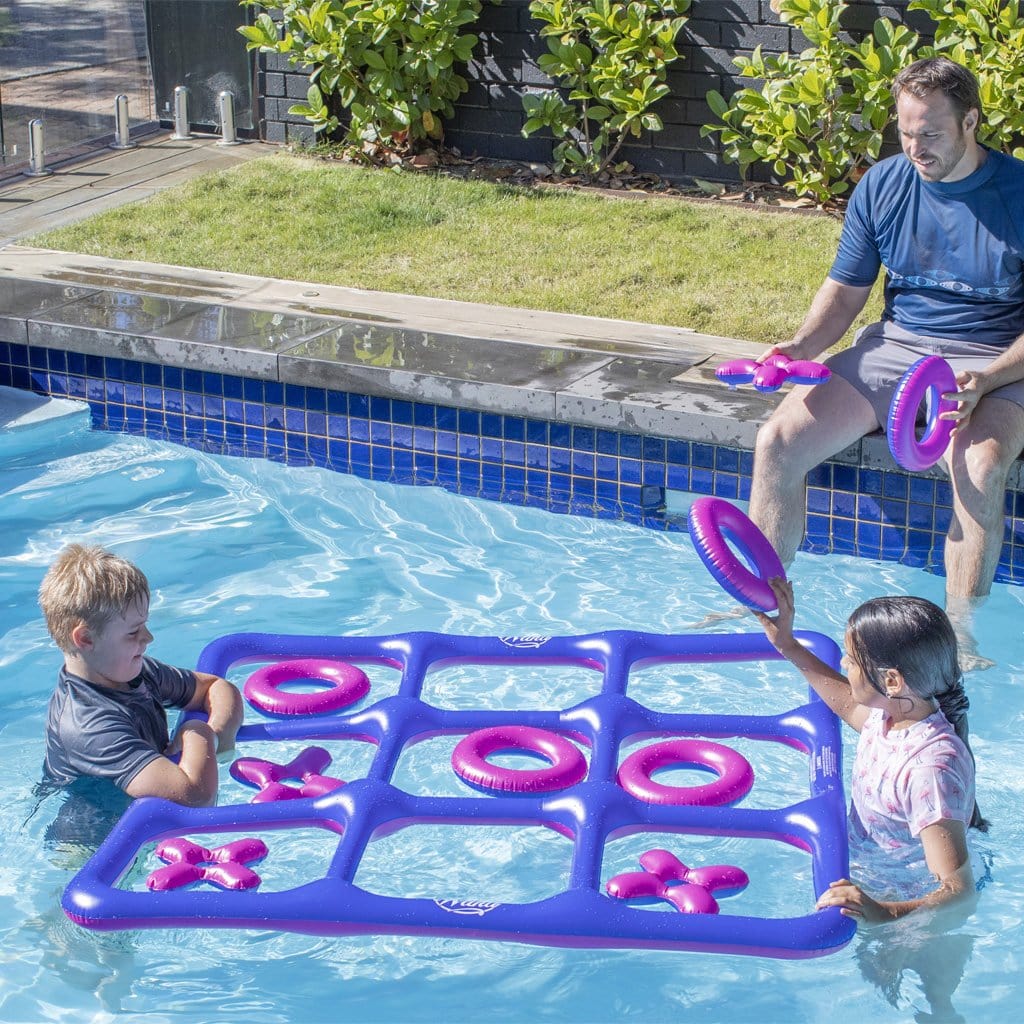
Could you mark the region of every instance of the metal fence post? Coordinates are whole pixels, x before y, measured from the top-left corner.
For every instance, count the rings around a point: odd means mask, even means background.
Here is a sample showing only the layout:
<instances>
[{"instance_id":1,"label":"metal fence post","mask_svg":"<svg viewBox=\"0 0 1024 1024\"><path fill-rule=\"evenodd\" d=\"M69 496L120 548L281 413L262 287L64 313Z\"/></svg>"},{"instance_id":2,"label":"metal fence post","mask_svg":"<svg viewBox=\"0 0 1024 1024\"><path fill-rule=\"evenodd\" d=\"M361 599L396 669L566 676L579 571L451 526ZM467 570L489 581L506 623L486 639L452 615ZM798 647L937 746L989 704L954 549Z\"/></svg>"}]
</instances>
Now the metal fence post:
<instances>
[{"instance_id":1,"label":"metal fence post","mask_svg":"<svg viewBox=\"0 0 1024 1024\"><path fill-rule=\"evenodd\" d=\"M189 129L188 102L189 91L187 87L179 85L174 88L174 131L171 138L177 140L191 139L193 137Z\"/></svg>"},{"instance_id":2,"label":"metal fence post","mask_svg":"<svg viewBox=\"0 0 1024 1024\"><path fill-rule=\"evenodd\" d=\"M115 99L115 121L114 140L110 148L121 150L136 147L137 143L131 141L130 136L128 105L128 95L119 93Z\"/></svg>"},{"instance_id":3,"label":"metal fence post","mask_svg":"<svg viewBox=\"0 0 1024 1024\"><path fill-rule=\"evenodd\" d=\"M42 118L34 118L29 123L29 167L24 173L28 176L44 176L49 175L53 172L45 166L45 139L44 124Z\"/></svg>"},{"instance_id":4,"label":"metal fence post","mask_svg":"<svg viewBox=\"0 0 1024 1024\"><path fill-rule=\"evenodd\" d=\"M221 138L216 145L229 146L241 144L237 137L234 110L234 96L230 91L221 91L218 95L221 124Z\"/></svg>"}]
</instances>

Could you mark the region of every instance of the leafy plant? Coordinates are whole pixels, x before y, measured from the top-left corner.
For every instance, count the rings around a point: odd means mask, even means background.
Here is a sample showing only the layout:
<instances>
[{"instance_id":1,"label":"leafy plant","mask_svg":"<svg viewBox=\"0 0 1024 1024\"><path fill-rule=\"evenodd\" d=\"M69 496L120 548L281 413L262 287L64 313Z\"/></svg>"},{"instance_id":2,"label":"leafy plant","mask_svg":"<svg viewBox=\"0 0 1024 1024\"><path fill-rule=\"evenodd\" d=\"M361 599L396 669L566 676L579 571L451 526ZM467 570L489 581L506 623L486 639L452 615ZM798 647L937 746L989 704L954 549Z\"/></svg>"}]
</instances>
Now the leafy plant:
<instances>
[{"instance_id":1,"label":"leafy plant","mask_svg":"<svg viewBox=\"0 0 1024 1024\"><path fill-rule=\"evenodd\" d=\"M674 43L685 22L691 0L531 0L531 16L545 24L540 33L547 41L548 52L539 58L538 67L563 88L525 94L523 103L527 118L522 130L525 136L547 127L559 141L553 151L555 170L597 175L610 166L628 136L639 137L641 130L660 131L663 123L651 107L670 91L665 83L667 66L680 57Z\"/></svg>"},{"instance_id":2,"label":"leafy plant","mask_svg":"<svg viewBox=\"0 0 1024 1024\"><path fill-rule=\"evenodd\" d=\"M978 129L979 141L1024 159L1024 25L1017 0L912 0L907 10L926 10L935 24L935 46L922 49L919 56L929 56L941 53L969 68L978 78L984 114Z\"/></svg>"},{"instance_id":3,"label":"leafy plant","mask_svg":"<svg viewBox=\"0 0 1024 1024\"><path fill-rule=\"evenodd\" d=\"M328 0L272 2L265 0L239 0L241 5L261 10L253 23L237 30L247 39L247 49L284 54L293 65L311 68L306 102L293 105L289 112L307 118L319 131L332 136L341 128L344 112L349 112L345 138L348 143L388 150L413 150L427 138L442 138L442 119L453 115L452 101L468 88L466 80L455 71L455 64L468 61L479 38L462 30L478 18L482 0ZM279 11L279 24L267 11Z\"/></svg>"},{"instance_id":4,"label":"leafy plant","mask_svg":"<svg viewBox=\"0 0 1024 1024\"><path fill-rule=\"evenodd\" d=\"M874 22L873 31L858 44L845 35L839 21L848 4L840 0L776 0L772 7L807 38L812 45L798 55L764 56L758 46L750 58L740 55L733 59L743 77L761 79L762 87L740 89L728 102L715 90L707 94L708 105L722 123L702 126L701 135L719 134L725 160L739 164L743 179L753 163L765 163L797 196L809 196L822 205L845 193L879 154L892 109L890 84L897 71L912 60L918 34L883 17Z\"/></svg>"}]
</instances>

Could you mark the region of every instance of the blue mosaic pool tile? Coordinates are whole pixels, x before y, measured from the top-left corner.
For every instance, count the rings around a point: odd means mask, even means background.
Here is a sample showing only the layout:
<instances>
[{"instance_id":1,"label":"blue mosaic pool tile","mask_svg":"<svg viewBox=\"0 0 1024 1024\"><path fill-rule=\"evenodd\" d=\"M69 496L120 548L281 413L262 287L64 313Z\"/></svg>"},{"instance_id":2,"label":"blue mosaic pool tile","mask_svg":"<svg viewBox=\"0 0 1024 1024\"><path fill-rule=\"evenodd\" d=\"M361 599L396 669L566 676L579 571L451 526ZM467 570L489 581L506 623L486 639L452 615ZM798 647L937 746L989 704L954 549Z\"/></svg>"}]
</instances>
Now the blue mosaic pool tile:
<instances>
[{"instance_id":1,"label":"blue mosaic pool tile","mask_svg":"<svg viewBox=\"0 0 1024 1024\"><path fill-rule=\"evenodd\" d=\"M738 475L719 472L715 474L713 488L713 492L715 496L730 500L736 500L739 496L739 479Z\"/></svg>"},{"instance_id":2,"label":"blue mosaic pool tile","mask_svg":"<svg viewBox=\"0 0 1024 1024\"><path fill-rule=\"evenodd\" d=\"M327 410L328 415L339 416L347 416L349 410L348 399L348 395L343 392L327 391ZM267 394L266 402L270 402L274 401L270 394L270 390L274 385L269 382L265 386L265 390Z\"/></svg>"},{"instance_id":3,"label":"blue mosaic pool tile","mask_svg":"<svg viewBox=\"0 0 1024 1024\"><path fill-rule=\"evenodd\" d=\"M413 415L413 403L410 401L392 400L390 407L390 418L393 423L407 425L411 426L414 422Z\"/></svg>"},{"instance_id":4,"label":"blue mosaic pool tile","mask_svg":"<svg viewBox=\"0 0 1024 1024\"><path fill-rule=\"evenodd\" d=\"M460 433L474 436L480 435L480 421L481 415L479 412L468 410L458 410L457 414L458 430Z\"/></svg>"},{"instance_id":5,"label":"blue mosaic pool tile","mask_svg":"<svg viewBox=\"0 0 1024 1024\"><path fill-rule=\"evenodd\" d=\"M855 519L857 515L857 493L843 490L835 490L832 495L832 511L834 516Z\"/></svg>"},{"instance_id":6,"label":"blue mosaic pool tile","mask_svg":"<svg viewBox=\"0 0 1024 1024\"><path fill-rule=\"evenodd\" d=\"M435 407L436 425L438 431L455 432L459 429L458 422L458 411L451 407L442 407Z\"/></svg>"},{"instance_id":7,"label":"blue mosaic pool tile","mask_svg":"<svg viewBox=\"0 0 1024 1024\"><path fill-rule=\"evenodd\" d=\"M480 417L480 434L485 437L499 439L503 436L502 416L490 413L482 413Z\"/></svg>"},{"instance_id":8,"label":"blue mosaic pool tile","mask_svg":"<svg viewBox=\"0 0 1024 1024\"><path fill-rule=\"evenodd\" d=\"M306 388L306 394L305 405L308 410L318 413L326 413L327 409L327 393L326 389L320 388Z\"/></svg>"},{"instance_id":9,"label":"blue mosaic pool tile","mask_svg":"<svg viewBox=\"0 0 1024 1024\"><path fill-rule=\"evenodd\" d=\"M414 449L411 453L414 472L416 477L420 482L427 483L433 482L437 476L437 459L434 453ZM401 479L400 473L401 467L398 458L401 453L396 449L393 453L392 466L396 473L396 481Z\"/></svg>"},{"instance_id":10,"label":"blue mosaic pool tile","mask_svg":"<svg viewBox=\"0 0 1024 1024\"><path fill-rule=\"evenodd\" d=\"M596 433L595 429L586 427L574 426L571 429L571 447L574 451L588 453L596 451Z\"/></svg>"},{"instance_id":11,"label":"blue mosaic pool tile","mask_svg":"<svg viewBox=\"0 0 1024 1024\"><path fill-rule=\"evenodd\" d=\"M883 473L878 470L860 468L858 475L858 484L857 488L860 493L868 495L878 496L883 493Z\"/></svg>"},{"instance_id":12,"label":"blue mosaic pool tile","mask_svg":"<svg viewBox=\"0 0 1024 1024\"><path fill-rule=\"evenodd\" d=\"M837 463L832 466L831 486L835 491L852 492L857 491L857 484L859 469L855 466Z\"/></svg>"},{"instance_id":13,"label":"blue mosaic pool tile","mask_svg":"<svg viewBox=\"0 0 1024 1024\"><path fill-rule=\"evenodd\" d=\"M642 484L647 485L662 487L666 486L667 474L667 467L664 461L652 461L645 458L642 467Z\"/></svg>"},{"instance_id":14,"label":"blue mosaic pool tile","mask_svg":"<svg viewBox=\"0 0 1024 1024\"><path fill-rule=\"evenodd\" d=\"M642 436L642 455L645 462L650 461L662 464L665 462L667 454L667 443L665 439L651 436Z\"/></svg>"},{"instance_id":15,"label":"blue mosaic pool tile","mask_svg":"<svg viewBox=\"0 0 1024 1024\"><path fill-rule=\"evenodd\" d=\"M694 441L674 440L377 397L139 363L115 357L86 356L0 342L0 383L88 399L96 427L144 433L213 451L226 451L301 465L317 465L382 480L439 484L455 491L577 514L623 519L664 529L684 529L684 518L664 514L665 488L682 493L714 494L740 501L749 499L753 453ZM934 569L950 516L951 490L947 480L828 462L808 475L806 549L900 559ZM1024 578L1024 494L1008 493L1005 508L1011 524L1000 568L1001 578Z\"/></svg>"},{"instance_id":16,"label":"blue mosaic pool tile","mask_svg":"<svg viewBox=\"0 0 1024 1024\"><path fill-rule=\"evenodd\" d=\"M352 472L358 472L359 469L368 467L370 463L370 454L371 450L370 445L362 442L353 441L350 445L350 460L349 464Z\"/></svg>"},{"instance_id":17,"label":"blue mosaic pool tile","mask_svg":"<svg viewBox=\"0 0 1024 1024\"><path fill-rule=\"evenodd\" d=\"M521 469L525 467L526 449L526 445L520 441L506 440L502 446L502 460L506 465Z\"/></svg>"},{"instance_id":18,"label":"blue mosaic pool tile","mask_svg":"<svg viewBox=\"0 0 1024 1024\"><path fill-rule=\"evenodd\" d=\"M739 453L737 450L722 448L715 448L715 469L720 473L735 475L739 473Z\"/></svg>"},{"instance_id":19,"label":"blue mosaic pool tile","mask_svg":"<svg viewBox=\"0 0 1024 1024\"><path fill-rule=\"evenodd\" d=\"M685 492L690 490L690 474L689 467L676 464L669 463L666 469L666 474L665 485L669 490Z\"/></svg>"},{"instance_id":20,"label":"blue mosaic pool tile","mask_svg":"<svg viewBox=\"0 0 1024 1024\"><path fill-rule=\"evenodd\" d=\"M508 466L504 466L503 485L505 492L517 494L521 496L520 503L525 500L526 486L526 469Z\"/></svg>"},{"instance_id":21,"label":"blue mosaic pool tile","mask_svg":"<svg viewBox=\"0 0 1024 1024\"><path fill-rule=\"evenodd\" d=\"M708 469L713 468L715 460L715 449L712 445L693 442L691 445L691 466Z\"/></svg>"},{"instance_id":22,"label":"blue mosaic pool tile","mask_svg":"<svg viewBox=\"0 0 1024 1024\"><path fill-rule=\"evenodd\" d=\"M621 458L638 460L642 458L642 445L643 439L641 435L625 434L621 434L619 440L619 454Z\"/></svg>"},{"instance_id":23,"label":"blue mosaic pool tile","mask_svg":"<svg viewBox=\"0 0 1024 1024\"><path fill-rule=\"evenodd\" d=\"M642 480L642 463L638 459L628 458L620 458L619 463L619 478L624 484L639 485Z\"/></svg>"},{"instance_id":24,"label":"blue mosaic pool tile","mask_svg":"<svg viewBox=\"0 0 1024 1024\"><path fill-rule=\"evenodd\" d=\"M549 442L549 424L545 421L541 421L529 419L525 421L525 440L530 444L537 445L548 446Z\"/></svg>"},{"instance_id":25,"label":"blue mosaic pool tile","mask_svg":"<svg viewBox=\"0 0 1024 1024\"><path fill-rule=\"evenodd\" d=\"M458 436L458 453L460 457L465 460L474 459L479 459L481 454L481 440L478 436L462 433L461 432Z\"/></svg>"},{"instance_id":26,"label":"blue mosaic pool tile","mask_svg":"<svg viewBox=\"0 0 1024 1024\"><path fill-rule=\"evenodd\" d=\"M609 481L613 481L618 478L619 468L619 462L618 457L598 455L595 462L595 471L596 477L600 480Z\"/></svg>"},{"instance_id":27,"label":"blue mosaic pool tile","mask_svg":"<svg viewBox=\"0 0 1024 1024\"><path fill-rule=\"evenodd\" d=\"M906 475L893 472L883 472L882 493L884 497L902 500L907 500L909 496L909 481Z\"/></svg>"},{"instance_id":28,"label":"blue mosaic pool tile","mask_svg":"<svg viewBox=\"0 0 1024 1024\"><path fill-rule=\"evenodd\" d=\"M927 505L911 501L908 506L907 525L914 530L924 530L931 531L933 524L934 510L932 505Z\"/></svg>"},{"instance_id":29,"label":"blue mosaic pool tile","mask_svg":"<svg viewBox=\"0 0 1024 1024\"><path fill-rule=\"evenodd\" d=\"M909 496L911 501L914 502L933 504L935 500L935 486L936 482L932 479L917 475L909 477Z\"/></svg>"},{"instance_id":30,"label":"blue mosaic pool tile","mask_svg":"<svg viewBox=\"0 0 1024 1024\"><path fill-rule=\"evenodd\" d=\"M448 489L457 489L458 473L458 459L452 456L438 456L437 460L437 481Z\"/></svg>"},{"instance_id":31,"label":"blue mosaic pool tile","mask_svg":"<svg viewBox=\"0 0 1024 1024\"><path fill-rule=\"evenodd\" d=\"M522 418L514 416L504 416L503 423L502 435L506 442L520 444L526 443L526 420Z\"/></svg>"},{"instance_id":32,"label":"blue mosaic pool tile","mask_svg":"<svg viewBox=\"0 0 1024 1024\"><path fill-rule=\"evenodd\" d=\"M495 463L485 462L481 464L481 486L485 488L489 488L500 491L502 479L502 469L499 463Z\"/></svg>"},{"instance_id":33,"label":"blue mosaic pool tile","mask_svg":"<svg viewBox=\"0 0 1024 1024\"><path fill-rule=\"evenodd\" d=\"M857 527L857 540L858 550L863 557L880 558L882 550L882 529L881 524L873 522L858 522Z\"/></svg>"},{"instance_id":34,"label":"blue mosaic pool tile","mask_svg":"<svg viewBox=\"0 0 1024 1024\"><path fill-rule=\"evenodd\" d=\"M690 490L695 493L709 495L713 493L714 475L710 469L696 466L691 468L691 481Z\"/></svg>"},{"instance_id":35,"label":"blue mosaic pool tile","mask_svg":"<svg viewBox=\"0 0 1024 1024\"><path fill-rule=\"evenodd\" d=\"M498 439L493 437L484 436L481 438L480 453L481 460L489 464L502 464L503 443Z\"/></svg>"},{"instance_id":36,"label":"blue mosaic pool tile","mask_svg":"<svg viewBox=\"0 0 1024 1024\"><path fill-rule=\"evenodd\" d=\"M576 449L571 454L571 471L574 476L587 476L593 478L596 476L596 457L593 453L593 448Z\"/></svg>"},{"instance_id":37,"label":"blue mosaic pool tile","mask_svg":"<svg viewBox=\"0 0 1024 1024\"><path fill-rule=\"evenodd\" d=\"M459 450L459 435L453 431L438 429L435 434L435 446L439 456L452 457L457 457Z\"/></svg>"},{"instance_id":38,"label":"blue mosaic pool tile","mask_svg":"<svg viewBox=\"0 0 1024 1024\"><path fill-rule=\"evenodd\" d=\"M872 494L859 494L856 496L855 511L855 516L859 522L878 523L881 518L881 506L876 495Z\"/></svg>"}]
</instances>

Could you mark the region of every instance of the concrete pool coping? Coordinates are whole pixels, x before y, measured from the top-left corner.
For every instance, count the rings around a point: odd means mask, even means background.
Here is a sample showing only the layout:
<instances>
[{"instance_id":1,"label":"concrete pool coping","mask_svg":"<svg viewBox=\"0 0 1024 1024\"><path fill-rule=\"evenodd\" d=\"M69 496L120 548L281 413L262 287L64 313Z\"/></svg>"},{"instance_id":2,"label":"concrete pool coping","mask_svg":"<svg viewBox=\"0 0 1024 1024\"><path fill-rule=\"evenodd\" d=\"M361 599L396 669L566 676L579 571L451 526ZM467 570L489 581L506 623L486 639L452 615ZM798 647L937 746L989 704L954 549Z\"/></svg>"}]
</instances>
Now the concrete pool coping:
<instances>
[{"instance_id":1,"label":"concrete pool coping","mask_svg":"<svg viewBox=\"0 0 1024 1024\"><path fill-rule=\"evenodd\" d=\"M0 323L5 341L171 366L493 413L521 415L555 422L752 450L756 431L784 393L762 394L749 387L729 389L713 376L719 362L759 352L759 345L680 328L356 289L68 253L9 244L0 250ZM870 468L896 469L883 436L876 433L839 454L834 461ZM1019 486L1019 466L1011 485Z\"/></svg>"}]
</instances>

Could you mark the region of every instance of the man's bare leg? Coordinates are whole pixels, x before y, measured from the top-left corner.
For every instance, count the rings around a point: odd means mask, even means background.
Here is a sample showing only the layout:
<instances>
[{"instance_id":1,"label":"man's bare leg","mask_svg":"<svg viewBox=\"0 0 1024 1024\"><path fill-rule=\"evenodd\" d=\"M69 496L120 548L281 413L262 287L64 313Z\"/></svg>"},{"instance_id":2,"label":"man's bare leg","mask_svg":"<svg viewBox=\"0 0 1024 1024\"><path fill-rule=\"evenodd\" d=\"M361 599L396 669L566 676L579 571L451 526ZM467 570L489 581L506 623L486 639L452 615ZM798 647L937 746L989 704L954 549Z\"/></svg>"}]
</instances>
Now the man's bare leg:
<instances>
[{"instance_id":1,"label":"man's bare leg","mask_svg":"<svg viewBox=\"0 0 1024 1024\"><path fill-rule=\"evenodd\" d=\"M847 447L878 426L873 407L848 382L834 375L827 383L813 386L798 386L786 396L758 432L755 451L749 515L776 550L784 566L791 563L803 538L806 502L806 476L810 469ZM742 617L750 611L744 606L736 606L728 611L709 613L704 619L682 628L700 629L723 619Z\"/></svg>"},{"instance_id":2,"label":"man's bare leg","mask_svg":"<svg viewBox=\"0 0 1024 1024\"><path fill-rule=\"evenodd\" d=\"M1004 538L1004 503L1007 478L1012 465L1024 446L1024 408L1003 398L982 399L967 423L954 439L947 457L953 489L953 511L944 551L946 575L946 610L957 634L960 647L961 667L966 671L991 667L995 663L978 652L973 633L973 619L990 591Z\"/></svg>"}]
</instances>

